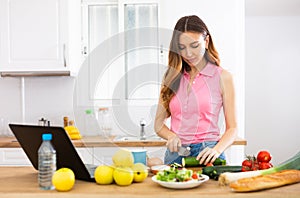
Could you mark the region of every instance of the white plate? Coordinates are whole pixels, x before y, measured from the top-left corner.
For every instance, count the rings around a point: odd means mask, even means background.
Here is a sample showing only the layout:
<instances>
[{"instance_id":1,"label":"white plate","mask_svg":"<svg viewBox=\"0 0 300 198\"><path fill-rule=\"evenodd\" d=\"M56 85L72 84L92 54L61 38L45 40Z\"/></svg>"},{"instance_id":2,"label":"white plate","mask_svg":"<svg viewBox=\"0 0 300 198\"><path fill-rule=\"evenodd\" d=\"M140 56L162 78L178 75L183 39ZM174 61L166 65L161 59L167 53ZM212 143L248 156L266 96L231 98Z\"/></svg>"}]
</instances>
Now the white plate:
<instances>
[{"instance_id":1,"label":"white plate","mask_svg":"<svg viewBox=\"0 0 300 198\"><path fill-rule=\"evenodd\" d=\"M202 175L204 174L200 175L205 179L201 180L192 180L184 182L169 182L161 181L156 179L156 175L152 177L152 181L153 181L164 187L176 189L183 189L192 188L196 187L205 182L209 180L209 177L206 175Z\"/></svg>"},{"instance_id":2,"label":"white plate","mask_svg":"<svg viewBox=\"0 0 300 198\"><path fill-rule=\"evenodd\" d=\"M153 174L157 174L157 172L170 169L170 166L166 165L156 165L151 167L150 168L150 169Z\"/></svg>"}]
</instances>

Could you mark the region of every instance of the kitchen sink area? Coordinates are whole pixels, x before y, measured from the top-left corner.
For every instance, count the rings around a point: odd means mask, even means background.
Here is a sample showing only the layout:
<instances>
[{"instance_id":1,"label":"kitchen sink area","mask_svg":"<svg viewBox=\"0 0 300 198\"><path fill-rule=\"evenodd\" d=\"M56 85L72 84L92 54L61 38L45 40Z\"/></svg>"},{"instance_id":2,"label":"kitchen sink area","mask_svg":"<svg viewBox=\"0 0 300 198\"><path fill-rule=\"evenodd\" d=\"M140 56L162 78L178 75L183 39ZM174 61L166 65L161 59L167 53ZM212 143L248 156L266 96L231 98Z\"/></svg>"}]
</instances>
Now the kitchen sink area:
<instances>
[{"instance_id":1,"label":"kitchen sink area","mask_svg":"<svg viewBox=\"0 0 300 198\"><path fill-rule=\"evenodd\" d=\"M114 137L113 141L163 141L165 140L160 137L155 135L151 136L150 136L143 138L136 136L118 136Z\"/></svg>"}]
</instances>

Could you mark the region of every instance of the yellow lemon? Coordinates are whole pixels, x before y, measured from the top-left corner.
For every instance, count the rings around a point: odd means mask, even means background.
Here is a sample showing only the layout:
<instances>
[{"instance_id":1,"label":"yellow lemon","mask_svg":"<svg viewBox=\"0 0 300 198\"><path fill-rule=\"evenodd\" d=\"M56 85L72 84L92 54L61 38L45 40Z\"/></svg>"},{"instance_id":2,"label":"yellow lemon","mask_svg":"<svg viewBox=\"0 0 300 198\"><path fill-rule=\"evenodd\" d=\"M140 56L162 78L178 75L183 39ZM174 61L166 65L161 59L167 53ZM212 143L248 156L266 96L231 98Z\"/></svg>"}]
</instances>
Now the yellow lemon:
<instances>
[{"instance_id":1,"label":"yellow lemon","mask_svg":"<svg viewBox=\"0 0 300 198\"><path fill-rule=\"evenodd\" d=\"M116 167L113 174L114 181L115 181L117 185L124 186L130 185L133 182L134 174L132 169L128 167Z\"/></svg>"},{"instance_id":2,"label":"yellow lemon","mask_svg":"<svg viewBox=\"0 0 300 198\"><path fill-rule=\"evenodd\" d=\"M133 166L134 162L134 158L132 152L130 150L126 149L119 149L113 156L112 158L113 162L116 166L120 166L129 167Z\"/></svg>"},{"instance_id":3,"label":"yellow lemon","mask_svg":"<svg viewBox=\"0 0 300 198\"><path fill-rule=\"evenodd\" d=\"M111 184L113 181L113 176L114 168L113 168L109 166L103 165L101 165L97 167L94 173L95 180L97 184Z\"/></svg>"},{"instance_id":4,"label":"yellow lemon","mask_svg":"<svg viewBox=\"0 0 300 198\"><path fill-rule=\"evenodd\" d=\"M148 174L148 170L146 166L142 163L135 163L132 167L132 169L134 173L134 177L133 181L136 182L141 182L145 180L147 178Z\"/></svg>"},{"instance_id":5,"label":"yellow lemon","mask_svg":"<svg viewBox=\"0 0 300 198\"><path fill-rule=\"evenodd\" d=\"M75 183L75 175L73 171L71 169L67 168L60 168L59 170L55 171L55 172L52 177L52 182L54 186L57 191L68 191L72 189Z\"/></svg>"}]
</instances>

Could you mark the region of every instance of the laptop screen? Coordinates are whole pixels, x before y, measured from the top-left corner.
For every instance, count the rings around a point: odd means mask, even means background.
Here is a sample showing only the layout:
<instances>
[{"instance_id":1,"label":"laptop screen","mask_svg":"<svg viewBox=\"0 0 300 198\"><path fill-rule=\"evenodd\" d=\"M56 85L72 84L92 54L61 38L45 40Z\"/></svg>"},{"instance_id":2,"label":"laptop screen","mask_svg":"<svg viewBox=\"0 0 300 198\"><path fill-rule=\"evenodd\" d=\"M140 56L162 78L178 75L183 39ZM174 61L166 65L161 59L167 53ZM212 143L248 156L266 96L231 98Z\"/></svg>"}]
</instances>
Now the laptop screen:
<instances>
[{"instance_id":1,"label":"laptop screen","mask_svg":"<svg viewBox=\"0 0 300 198\"><path fill-rule=\"evenodd\" d=\"M51 142L56 151L57 165L57 169L64 167L72 169L74 173L76 178L86 180L88 181L93 180L76 150L68 135L63 127L47 126L27 125L13 124L9 124L9 126L16 138L20 145L23 149L35 169L38 170L38 150L42 142L42 134L47 133L52 133L52 140Z\"/></svg>"}]
</instances>

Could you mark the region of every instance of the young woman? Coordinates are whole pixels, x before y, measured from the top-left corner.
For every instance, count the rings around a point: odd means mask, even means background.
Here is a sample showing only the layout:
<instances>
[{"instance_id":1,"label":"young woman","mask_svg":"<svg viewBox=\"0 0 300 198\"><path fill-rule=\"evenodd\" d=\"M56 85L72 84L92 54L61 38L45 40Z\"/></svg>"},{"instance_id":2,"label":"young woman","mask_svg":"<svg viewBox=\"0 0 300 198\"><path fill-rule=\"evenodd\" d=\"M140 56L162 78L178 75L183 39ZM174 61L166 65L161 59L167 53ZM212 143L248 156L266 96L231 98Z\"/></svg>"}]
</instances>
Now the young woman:
<instances>
[{"instance_id":1,"label":"young woman","mask_svg":"<svg viewBox=\"0 0 300 198\"><path fill-rule=\"evenodd\" d=\"M203 21L198 17L193 15L180 18L176 24L173 33L169 53L169 65L163 79L159 102L156 114L155 123L155 131L161 137L167 140L167 150L165 154L165 164L170 164L176 162L181 164L182 157L178 153L179 146L190 147L191 156L195 156L199 159L201 164L213 163L217 157L225 159L224 150L231 145L235 138L237 133L237 126L235 112L235 97L233 81L231 74L227 71L220 67L220 61L218 53L214 46L211 34ZM223 106L226 128L224 134L220 138L220 130L218 124L219 114ZM171 122L170 129L165 124L165 120L170 117Z\"/></svg>"}]
</instances>

